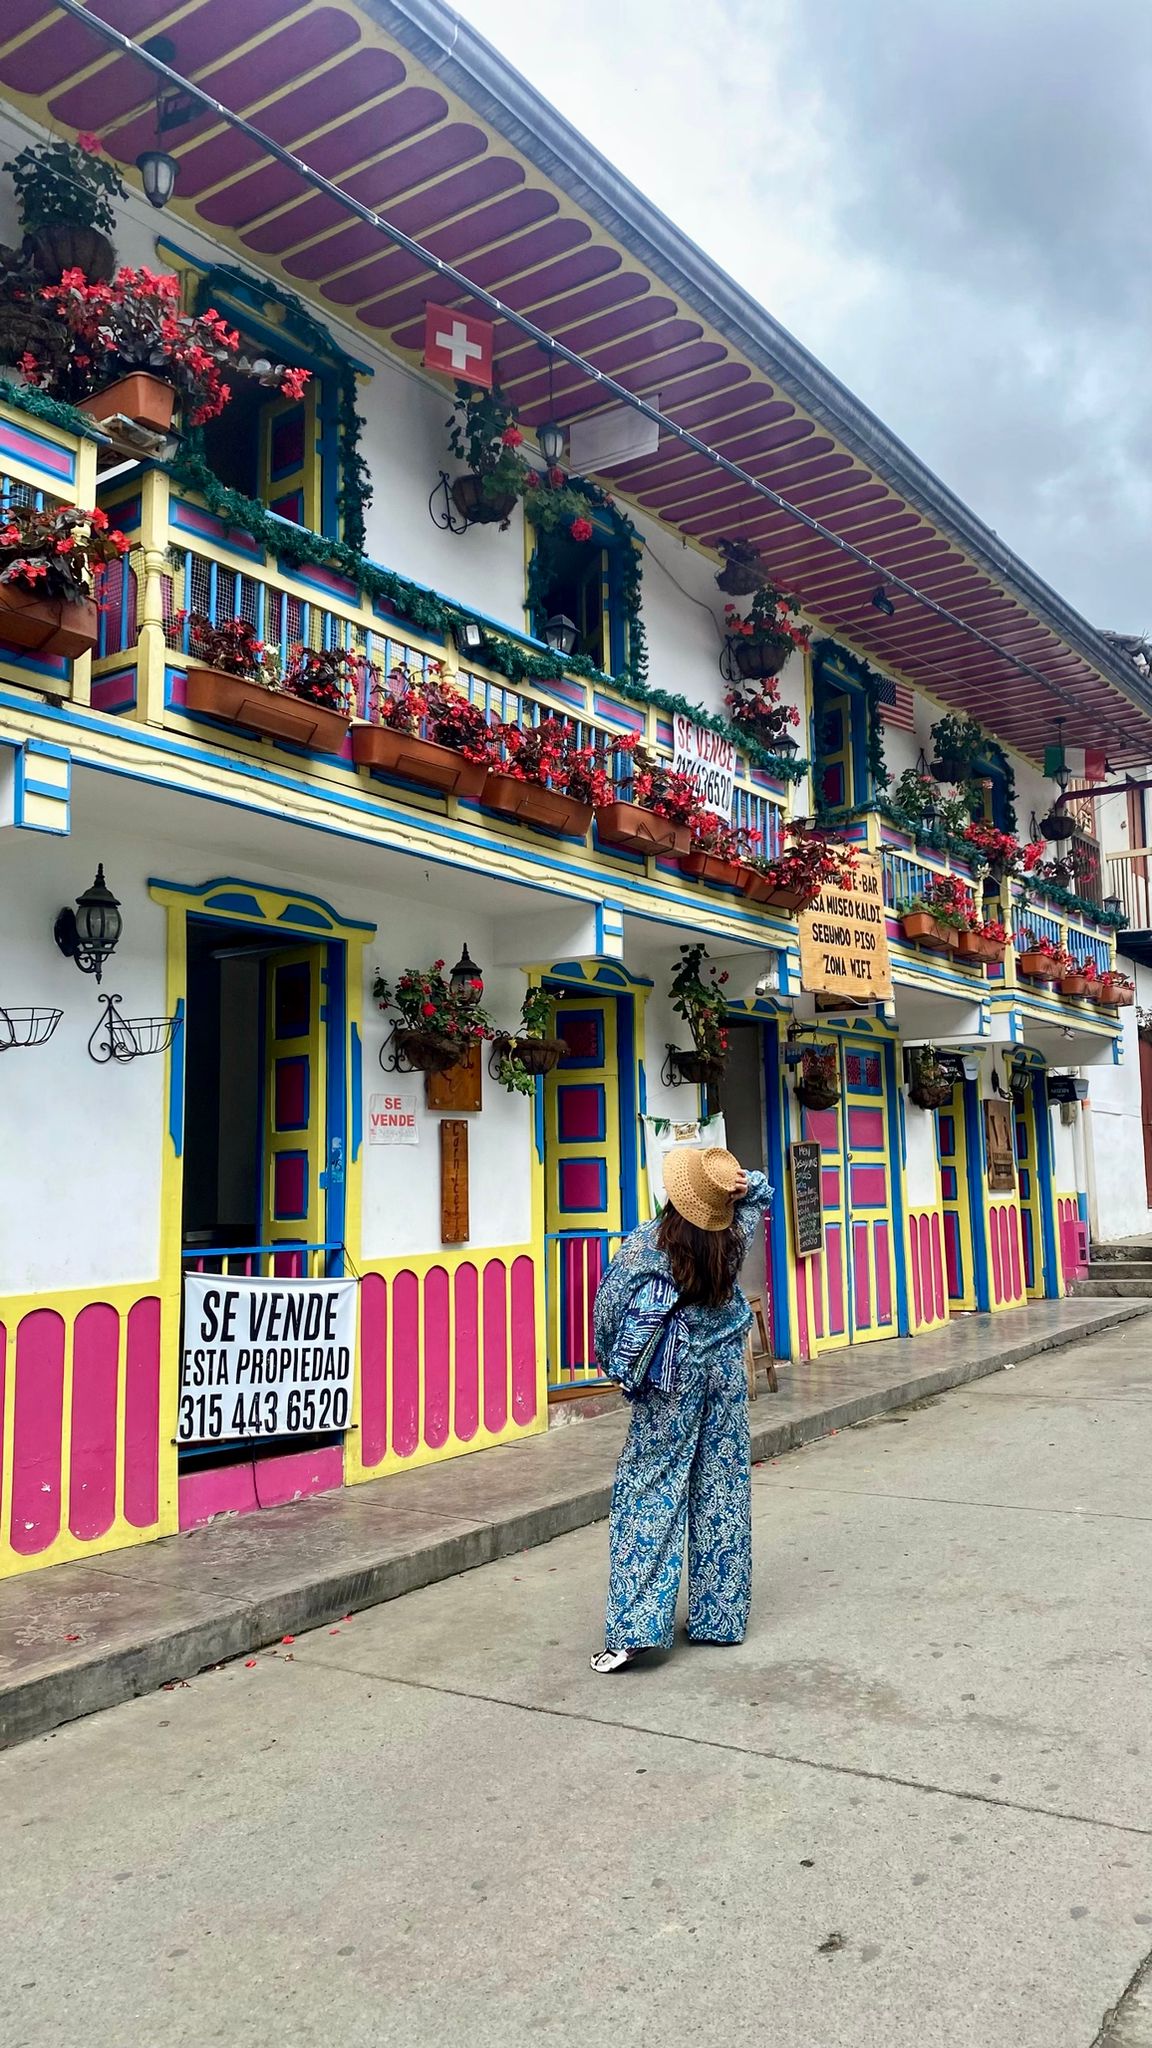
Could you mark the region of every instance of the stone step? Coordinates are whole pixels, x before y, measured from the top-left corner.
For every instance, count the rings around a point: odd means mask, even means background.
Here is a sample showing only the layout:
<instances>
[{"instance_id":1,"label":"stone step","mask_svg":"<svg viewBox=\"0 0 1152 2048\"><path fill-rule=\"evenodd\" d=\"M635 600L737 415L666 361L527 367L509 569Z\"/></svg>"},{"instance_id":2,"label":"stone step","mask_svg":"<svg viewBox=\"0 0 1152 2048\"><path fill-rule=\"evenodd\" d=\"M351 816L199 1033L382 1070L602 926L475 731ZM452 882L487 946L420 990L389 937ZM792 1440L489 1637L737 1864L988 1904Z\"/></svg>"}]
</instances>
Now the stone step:
<instances>
[{"instance_id":1,"label":"stone step","mask_svg":"<svg viewBox=\"0 0 1152 2048\"><path fill-rule=\"evenodd\" d=\"M1098 1299L1113 1298L1136 1299L1152 1299L1152 1277L1145 1279L1102 1277L1091 1275L1087 1278L1074 1281L1069 1288L1069 1293L1077 1297Z\"/></svg>"},{"instance_id":2,"label":"stone step","mask_svg":"<svg viewBox=\"0 0 1152 2048\"><path fill-rule=\"evenodd\" d=\"M1091 1260L1089 1277L1102 1280L1138 1280L1142 1282L1152 1282L1152 1257L1141 1259L1122 1260L1111 1258L1104 1260L1095 1257Z\"/></svg>"},{"instance_id":3,"label":"stone step","mask_svg":"<svg viewBox=\"0 0 1152 2048\"><path fill-rule=\"evenodd\" d=\"M1123 1240L1094 1243L1091 1248L1090 1258L1093 1265L1101 1261L1152 1261L1152 1237L1144 1236Z\"/></svg>"}]
</instances>

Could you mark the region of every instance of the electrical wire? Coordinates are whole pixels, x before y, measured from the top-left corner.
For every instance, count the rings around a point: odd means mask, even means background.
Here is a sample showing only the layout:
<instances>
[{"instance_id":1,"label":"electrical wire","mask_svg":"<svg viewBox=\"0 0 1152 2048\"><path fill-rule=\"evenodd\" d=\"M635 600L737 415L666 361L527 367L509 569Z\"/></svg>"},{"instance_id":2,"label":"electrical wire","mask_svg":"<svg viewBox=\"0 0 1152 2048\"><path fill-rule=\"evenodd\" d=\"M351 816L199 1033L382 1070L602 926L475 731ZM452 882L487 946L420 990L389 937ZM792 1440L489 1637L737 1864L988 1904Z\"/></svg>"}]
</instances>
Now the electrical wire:
<instances>
[{"instance_id":1,"label":"electrical wire","mask_svg":"<svg viewBox=\"0 0 1152 2048\"><path fill-rule=\"evenodd\" d=\"M366 225L372 227L438 277L532 339L549 354L558 356L601 390L633 410L818 537L892 587L1076 709L1081 708L1075 693L927 595L862 549L849 542L614 379L375 211L362 203L251 122L118 29L89 11L83 0L54 0L54 5L105 42L143 63L148 69L253 142L260 149ZM1101 714L1097 714L1126 745L1130 744L1128 729Z\"/></svg>"}]
</instances>

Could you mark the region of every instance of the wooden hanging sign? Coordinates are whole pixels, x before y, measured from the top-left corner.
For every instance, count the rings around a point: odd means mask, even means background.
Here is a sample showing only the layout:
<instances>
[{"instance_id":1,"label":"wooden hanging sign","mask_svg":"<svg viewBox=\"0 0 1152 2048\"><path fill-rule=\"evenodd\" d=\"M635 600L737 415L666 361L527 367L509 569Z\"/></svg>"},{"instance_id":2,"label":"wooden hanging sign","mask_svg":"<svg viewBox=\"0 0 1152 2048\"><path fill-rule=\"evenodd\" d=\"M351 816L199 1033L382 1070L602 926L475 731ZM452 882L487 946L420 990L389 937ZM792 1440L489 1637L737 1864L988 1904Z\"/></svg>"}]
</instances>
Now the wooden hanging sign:
<instances>
[{"instance_id":1,"label":"wooden hanging sign","mask_svg":"<svg viewBox=\"0 0 1152 2048\"><path fill-rule=\"evenodd\" d=\"M482 1088L481 1041L475 1041L462 1061L445 1071L425 1074L425 1098L428 1110L458 1113L479 1111L482 1107Z\"/></svg>"},{"instance_id":2,"label":"wooden hanging sign","mask_svg":"<svg viewBox=\"0 0 1152 2048\"><path fill-rule=\"evenodd\" d=\"M1014 1193L1017 1185L1010 1105L999 1101L984 1100L983 1110L988 1189L993 1192Z\"/></svg>"},{"instance_id":3,"label":"wooden hanging sign","mask_svg":"<svg viewBox=\"0 0 1152 2048\"><path fill-rule=\"evenodd\" d=\"M443 1119L440 1124L441 1176L441 1240L443 1244L466 1243L470 1235L469 1194L468 1124L461 1119Z\"/></svg>"},{"instance_id":4,"label":"wooden hanging sign","mask_svg":"<svg viewBox=\"0 0 1152 2048\"><path fill-rule=\"evenodd\" d=\"M814 903L800 912L798 919L801 987L806 991L832 996L887 1000L892 997L892 977L886 928L882 870L878 855L856 852L853 873L845 884L826 883Z\"/></svg>"}]
</instances>

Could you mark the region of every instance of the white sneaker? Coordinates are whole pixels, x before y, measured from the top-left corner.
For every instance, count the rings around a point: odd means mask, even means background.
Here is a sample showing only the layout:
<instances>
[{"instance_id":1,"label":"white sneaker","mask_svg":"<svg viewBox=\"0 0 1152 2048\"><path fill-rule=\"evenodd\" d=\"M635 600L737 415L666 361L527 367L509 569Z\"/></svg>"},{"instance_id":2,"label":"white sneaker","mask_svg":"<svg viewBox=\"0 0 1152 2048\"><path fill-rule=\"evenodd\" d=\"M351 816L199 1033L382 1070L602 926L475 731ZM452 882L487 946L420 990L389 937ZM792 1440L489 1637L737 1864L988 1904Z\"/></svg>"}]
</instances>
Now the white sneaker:
<instances>
[{"instance_id":1,"label":"white sneaker","mask_svg":"<svg viewBox=\"0 0 1152 2048\"><path fill-rule=\"evenodd\" d=\"M591 1656L590 1663L593 1670L602 1675L617 1672L647 1653L645 1647L630 1649L604 1650Z\"/></svg>"}]
</instances>

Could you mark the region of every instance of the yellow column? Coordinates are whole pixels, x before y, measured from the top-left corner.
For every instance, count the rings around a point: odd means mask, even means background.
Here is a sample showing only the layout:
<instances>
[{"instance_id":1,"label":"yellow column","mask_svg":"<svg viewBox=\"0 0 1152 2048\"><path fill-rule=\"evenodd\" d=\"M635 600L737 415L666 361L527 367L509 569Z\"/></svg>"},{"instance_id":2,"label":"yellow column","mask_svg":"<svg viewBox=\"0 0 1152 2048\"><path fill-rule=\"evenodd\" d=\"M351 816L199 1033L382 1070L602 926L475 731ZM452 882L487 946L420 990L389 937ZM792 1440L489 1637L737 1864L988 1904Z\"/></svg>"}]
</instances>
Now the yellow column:
<instances>
[{"instance_id":1,"label":"yellow column","mask_svg":"<svg viewBox=\"0 0 1152 2048\"><path fill-rule=\"evenodd\" d=\"M137 716L150 724L161 725L164 717L164 677L167 652L164 631L163 577L167 568L169 496L169 479L163 471L154 468L144 478L142 492L141 543L143 562L138 645Z\"/></svg>"}]
</instances>

